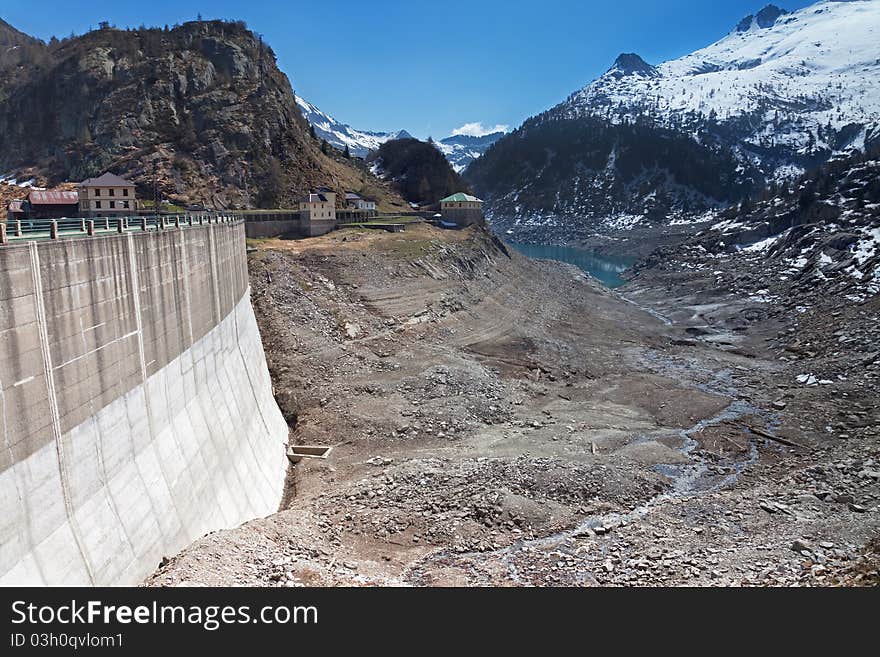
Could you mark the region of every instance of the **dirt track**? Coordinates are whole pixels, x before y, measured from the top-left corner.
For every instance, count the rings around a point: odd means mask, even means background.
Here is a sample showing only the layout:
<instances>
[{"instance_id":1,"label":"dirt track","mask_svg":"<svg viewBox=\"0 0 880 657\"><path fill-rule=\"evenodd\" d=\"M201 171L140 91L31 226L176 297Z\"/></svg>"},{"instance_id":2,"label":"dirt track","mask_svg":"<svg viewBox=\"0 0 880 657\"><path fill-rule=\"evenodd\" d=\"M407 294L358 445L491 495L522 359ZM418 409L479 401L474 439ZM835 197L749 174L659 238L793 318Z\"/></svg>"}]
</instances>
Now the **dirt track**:
<instances>
[{"instance_id":1,"label":"dirt track","mask_svg":"<svg viewBox=\"0 0 880 657\"><path fill-rule=\"evenodd\" d=\"M880 458L876 433L833 442L797 410L802 391L785 387L786 404L778 402L788 372L760 348L764 337L759 326L732 350L709 345L599 287L573 267L527 260L474 229L457 234L419 225L399 234L342 231L314 240L260 242L250 261L253 298L279 403L293 428L293 443L335 445L329 461L304 461L293 469L284 507L277 515L203 538L157 571L148 584L265 585L504 585L821 584L869 582L874 565L860 554L879 528Z\"/></svg>"}]
</instances>

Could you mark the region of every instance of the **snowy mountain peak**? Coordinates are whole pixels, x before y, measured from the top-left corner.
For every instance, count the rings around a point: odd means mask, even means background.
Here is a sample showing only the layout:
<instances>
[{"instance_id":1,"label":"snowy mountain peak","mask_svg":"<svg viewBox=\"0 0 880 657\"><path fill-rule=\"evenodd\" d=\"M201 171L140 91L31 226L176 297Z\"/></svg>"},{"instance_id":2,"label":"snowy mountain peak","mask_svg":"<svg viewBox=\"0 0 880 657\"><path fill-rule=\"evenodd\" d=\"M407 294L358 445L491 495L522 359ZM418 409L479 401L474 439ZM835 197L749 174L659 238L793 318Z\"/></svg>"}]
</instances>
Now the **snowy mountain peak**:
<instances>
[{"instance_id":1,"label":"snowy mountain peak","mask_svg":"<svg viewBox=\"0 0 880 657\"><path fill-rule=\"evenodd\" d=\"M772 4L741 23L745 30L735 30L710 46L652 68L636 55L622 56L610 71L571 96L557 111L557 117L598 116L617 124L648 117L660 125L696 133L708 127L702 123L727 124L738 137L741 147L753 153L786 150L788 163L778 163L779 175L795 175L806 166L814 165L835 152L863 148L872 130L880 121L880 0L823 1L788 14ZM794 157L798 164L784 172Z\"/></svg>"},{"instance_id":2,"label":"snowy mountain peak","mask_svg":"<svg viewBox=\"0 0 880 657\"><path fill-rule=\"evenodd\" d=\"M296 101L302 114L311 125L319 139L326 140L328 144L340 150L348 149L351 154L357 157L364 157L385 142L396 139L411 138L410 134L404 130L386 133L356 130L350 126L339 121L297 95Z\"/></svg>"},{"instance_id":3,"label":"snowy mountain peak","mask_svg":"<svg viewBox=\"0 0 880 657\"><path fill-rule=\"evenodd\" d=\"M507 133L500 131L478 136L470 135L453 135L434 143L448 159L457 173L464 171L470 163L482 156L490 146Z\"/></svg>"},{"instance_id":4,"label":"snowy mountain peak","mask_svg":"<svg viewBox=\"0 0 880 657\"><path fill-rule=\"evenodd\" d=\"M880 141L880 0L825 1L788 14L772 5L755 14L715 43L681 57L651 67L635 54L622 55L608 71L552 109L526 121L513 138L502 139L468 169L468 179L487 204L488 216L500 227L513 229L518 238L545 240L552 227L560 240L580 239L597 228L617 230L689 217L758 192L768 184L789 180L828 161L841 161L854 152L874 148Z\"/></svg>"},{"instance_id":5,"label":"snowy mountain peak","mask_svg":"<svg viewBox=\"0 0 880 657\"><path fill-rule=\"evenodd\" d=\"M632 53L621 53L606 74L619 79L628 76L638 76L651 78L660 76L657 69L646 62L638 54Z\"/></svg>"},{"instance_id":6,"label":"snowy mountain peak","mask_svg":"<svg viewBox=\"0 0 880 657\"><path fill-rule=\"evenodd\" d=\"M394 132L374 132L358 130L336 119L297 95L296 101L303 116L311 125L317 137L337 149L343 150L347 147L353 156L365 158L371 152L376 150L387 141L415 138L405 130ZM503 136L505 132L497 132L481 136L454 135L434 143L447 158L456 172L461 172L473 161L478 158L498 139Z\"/></svg>"},{"instance_id":7,"label":"snowy mountain peak","mask_svg":"<svg viewBox=\"0 0 880 657\"><path fill-rule=\"evenodd\" d=\"M774 26L779 18L784 15L788 14L788 12L772 4L765 7L755 15L750 15L744 18L736 27L736 32L747 32L754 29L768 29Z\"/></svg>"}]
</instances>

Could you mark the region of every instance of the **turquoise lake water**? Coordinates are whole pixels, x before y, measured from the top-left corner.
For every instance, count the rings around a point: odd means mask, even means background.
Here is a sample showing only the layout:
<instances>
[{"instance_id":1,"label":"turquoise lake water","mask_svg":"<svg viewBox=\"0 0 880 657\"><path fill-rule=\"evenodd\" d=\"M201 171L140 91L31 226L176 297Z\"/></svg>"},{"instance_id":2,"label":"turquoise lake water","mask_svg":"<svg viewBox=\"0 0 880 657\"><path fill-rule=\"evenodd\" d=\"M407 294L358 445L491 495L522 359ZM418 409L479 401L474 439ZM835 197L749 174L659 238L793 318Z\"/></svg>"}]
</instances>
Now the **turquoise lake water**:
<instances>
[{"instance_id":1,"label":"turquoise lake water","mask_svg":"<svg viewBox=\"0 0 880 657\"><path fill-rule=\"evenodd\" d=\"M513 244L514 247L526 256L537 259L546 259L555 260L574 265L593 276L605 285L611 288L619 287L626 282L619 276L636 261L631 259L598 255L591 251L575 247L526 244Z\"/></svg>"}]
</instances>

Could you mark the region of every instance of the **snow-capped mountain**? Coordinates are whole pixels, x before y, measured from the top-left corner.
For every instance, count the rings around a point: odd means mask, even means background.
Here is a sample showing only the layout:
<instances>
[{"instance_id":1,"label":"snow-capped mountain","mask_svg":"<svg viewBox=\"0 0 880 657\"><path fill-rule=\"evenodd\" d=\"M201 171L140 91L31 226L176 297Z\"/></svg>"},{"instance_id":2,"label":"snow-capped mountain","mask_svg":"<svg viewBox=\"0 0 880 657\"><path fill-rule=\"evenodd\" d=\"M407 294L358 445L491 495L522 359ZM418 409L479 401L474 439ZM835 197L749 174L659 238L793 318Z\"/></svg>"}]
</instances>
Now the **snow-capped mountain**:
<instances>
[{"instance_id":1,"label":"snow-capped mountain","mask_svg":"<svg viewBox=\"0 0 880 657\"><path fill-rule=\"evenodd\" d=\"M880 115L880 1L876 0L823 1L791 14L770 4L755 16L747 16L729 35L709 46L684 57L653 67L634 54L622 55L607 73L569 98L560 109L567 115L599 115L616 122L648 114L668 127L689 119L688 114L722 123L748 118L747 133L742 135L744 146L758 149L781 145L805 156L817 151L864 147L866 124L876 124Z\"/></svg>"},{"instance_id":2,"label":"snow-capped mountain","mask_svg":"<svg viewBox=\"0 0 880 657\"><path fill-rule=\"evenodd\" d=\"M766 185L794 177L829 160L839 158L880 139L880 0L822 1L791 14L772 5L742 20L730 33L712 45L675 60L653 66L634 53L622 54L606 73L552 109L527 121L467 169L466 176L487 203L488 214L497 226L523 239L571 240L597 232L679 222L760 192Z\"/></svg>"},{"instance_id":3,"label":"snow-capped mountain","mask_svg":"<svg viewBox=\"0 0 880 657\"><path fill-rule=\"evenodd\" d=\"M500 131L480 136L464 135L454 135L435 142L440 151L446 156L456 172L461 173L472 162L483 155L487 149L506 133Z\"/></svg>"},{"instance_id":4,"label":"snow-capped mountain","mask_svg":"<svg viewBox=\"0 0 880 657\"><path fill-rule=\"evenodd\" d=\"M325 140L333 147L342 150L348 147L351 154L357 157L365 157L372 151L376 150L382 144L390 140L408 138L413 137L404 130L392 133L361 131L339 121L297 95L296 101L303 115L312 126L318 138Z\"/></svg>"},{"instance_id":5,"label":"snow-capped mountain","mask_svg":"<svg viewBox=\"0 0 880 657\"><path fill-rule=\"evenodd\" d=\"M329 145L341 150L348 146L351 154L357 157L364 157L389 140L414 138L406 130L395 132L375 132L358 130L336 119L297 95L296 101L303 115L313 127L318 138L327 141ZM506 133L496 132L480 136L464 135L454 135L435 142L440 151L445 155L456 172L460 173L473 161L480 156L496 141Z\"/></svg>"}]
</instances>

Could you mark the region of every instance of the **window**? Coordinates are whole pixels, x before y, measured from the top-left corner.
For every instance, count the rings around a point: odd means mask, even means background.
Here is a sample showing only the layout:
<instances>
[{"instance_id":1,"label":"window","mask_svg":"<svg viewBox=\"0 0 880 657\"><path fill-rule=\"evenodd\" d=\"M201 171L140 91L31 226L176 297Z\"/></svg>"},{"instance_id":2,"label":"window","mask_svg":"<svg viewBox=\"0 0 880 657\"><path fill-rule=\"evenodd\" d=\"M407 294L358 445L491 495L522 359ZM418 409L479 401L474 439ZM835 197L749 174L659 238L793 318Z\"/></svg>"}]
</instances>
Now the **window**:
<instances>
[{"instance_id":1,"label":"window","mask_svg":"<svg viewBox=\"0 0 880 657\"><path fill-rule=\"evenodd\" d=\"M95 201L95 208L97 209L101 209L102 205L102 203L100 200L96 200L98 201Z\"/></svg>"},{"instance_id":2,"label":"window","mask_svg":"<svg viewBox=\"0 0 880 657\"><path fill-rule=\"evenodd\" d=\"M127 201L122 201L122 206L124 209L128 209L129 207L129 202Z\"/></svg>"},{"instance_id":3,"label":"window","mask_svg":"<svg viewBox=\"0 0 880 657\"><path fill-rule=\"evenodd\" d=\"M101 196L101 190L98 188L96 188L95 191L95 196Z\"/></svg>"},{"instance_id":4,"label":"window","mask_svg":"<svg viewBox=\"0 0 880 657\"><path fill-rule=\"evenodd\" d=\"M115 209L115 201L110 201L109 204L109 208L111 209Z\"/></svg>"},{"instance_id":5,"label":"window","mask_svg":"<svg viewBox=\"0 0 880 657\"><path fill-rule=\"evenodd\" d=\"M127 197L129 196L129 192L128 188L124 188L123 191L123 196ZM127 208L127 203L126 206Z\"/></svg>"},{"instance_id":6,"label":"window","mask_svg":"<svg viewBox=\"0 0 880 657\"><path fill-rule=\"evenodd\" d=\"M109 196L113 197L114 195L115 197L115 189L111 188L110 190L109 188Z\"/></svg>"}]
</instances>

